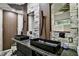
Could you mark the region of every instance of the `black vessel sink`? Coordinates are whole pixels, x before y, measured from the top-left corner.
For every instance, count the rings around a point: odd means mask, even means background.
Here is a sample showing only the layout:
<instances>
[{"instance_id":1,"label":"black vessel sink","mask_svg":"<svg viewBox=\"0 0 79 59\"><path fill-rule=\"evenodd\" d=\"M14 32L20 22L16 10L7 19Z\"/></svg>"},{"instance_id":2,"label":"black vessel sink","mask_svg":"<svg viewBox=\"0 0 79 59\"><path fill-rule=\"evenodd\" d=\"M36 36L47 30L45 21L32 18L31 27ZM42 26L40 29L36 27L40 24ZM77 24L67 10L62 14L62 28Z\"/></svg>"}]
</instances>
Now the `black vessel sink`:
<instances>
[{"instance_id":1,"label":"black vessel sink","mask_svg":"<svg viewBox=\"0 0 79 59\"><path fill-rule=\"evenodd\" d=\"M29 36L23 35L15 35L15 39L20 40L25 40L29 39Z\"/></svg>"},{"instance_id":2,"label":"black vessel sink","mask_svg":"<svg viewBox=\"0 0 79 59\"><path fill-rule=\"evenodd\" d=\"M39 38L35 38L37 39L31 39L31 45L35 46L36 47L40 48L46 51L50 52L54 54L58 52L61 47L61 43L57 41L54 41L45 39Z\"/></svg>"}]
</instances>

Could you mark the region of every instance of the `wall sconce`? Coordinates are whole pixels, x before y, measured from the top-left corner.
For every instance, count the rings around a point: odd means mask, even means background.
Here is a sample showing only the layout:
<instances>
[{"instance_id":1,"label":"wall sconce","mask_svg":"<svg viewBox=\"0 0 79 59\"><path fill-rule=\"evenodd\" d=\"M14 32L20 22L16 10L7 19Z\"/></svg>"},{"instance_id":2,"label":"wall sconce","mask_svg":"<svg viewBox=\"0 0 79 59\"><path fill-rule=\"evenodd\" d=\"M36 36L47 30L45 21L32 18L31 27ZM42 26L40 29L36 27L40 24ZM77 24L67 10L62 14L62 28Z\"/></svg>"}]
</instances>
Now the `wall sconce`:
<instances>
[{"instance_id":1,"label":"wall sconce","mask_svg":"<svg viewBox=\"0 0 79 59\"><path fill-rule=\"evenodd\" d=\"M69 37L69 43L73 43L73 38L71 37Z\"/></svg>"}]
</instances>

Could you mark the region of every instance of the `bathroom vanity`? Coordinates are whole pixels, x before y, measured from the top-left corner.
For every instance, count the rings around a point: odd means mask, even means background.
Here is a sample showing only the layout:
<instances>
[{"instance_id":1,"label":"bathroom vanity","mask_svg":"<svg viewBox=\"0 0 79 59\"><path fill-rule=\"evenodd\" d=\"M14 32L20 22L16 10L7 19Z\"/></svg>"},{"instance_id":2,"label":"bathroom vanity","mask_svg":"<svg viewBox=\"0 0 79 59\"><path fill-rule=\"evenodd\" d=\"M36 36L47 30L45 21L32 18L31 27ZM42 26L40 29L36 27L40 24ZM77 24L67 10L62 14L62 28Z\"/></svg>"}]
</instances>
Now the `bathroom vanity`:
<instances>
[{"instance_id":1,"label":"bathroom vanity","mask_svg":"<svg viewBox=\"0 0 79 59\"><path fill-rule=\"evenodd\" d=\"M61 47L60 46L61 43L59 42L47 40L41 39L39 38L31 40L33 39L29 40L31 39L22 40L18 40L13 38L11 39L16 42L17 46L16 44L17 48L17 55L20 56L20 55L25 56L53 56L60 55L61 53L58 54L58 50L59 51ZM52 43L49 43L50 42ZM53 45L53 43L54 43L54 44Z\"/></svg>"}]
</instances>

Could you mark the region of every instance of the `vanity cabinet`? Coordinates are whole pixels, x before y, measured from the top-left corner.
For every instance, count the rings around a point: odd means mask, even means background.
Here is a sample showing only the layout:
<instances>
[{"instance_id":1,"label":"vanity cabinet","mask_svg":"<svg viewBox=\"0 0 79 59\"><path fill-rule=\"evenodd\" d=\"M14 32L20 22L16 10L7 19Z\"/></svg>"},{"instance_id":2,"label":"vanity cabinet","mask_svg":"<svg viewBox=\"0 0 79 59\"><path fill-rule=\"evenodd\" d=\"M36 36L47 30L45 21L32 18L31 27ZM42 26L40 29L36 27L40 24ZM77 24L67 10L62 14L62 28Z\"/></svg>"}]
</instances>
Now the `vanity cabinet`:
<instances>
[{"instance_id":1,"label":"vanity cabinet","mask_svg":"<svg viewBox=\"0 0 79 59\"><path fill-rule=\"evenodd\" d=\"M29 48L19 43L17 43L17 51L20 52L16 54L20 55L29 56L32 56L32 50ZM20 53L22 54L19 54Z\"/></svg>"}]
</instances>

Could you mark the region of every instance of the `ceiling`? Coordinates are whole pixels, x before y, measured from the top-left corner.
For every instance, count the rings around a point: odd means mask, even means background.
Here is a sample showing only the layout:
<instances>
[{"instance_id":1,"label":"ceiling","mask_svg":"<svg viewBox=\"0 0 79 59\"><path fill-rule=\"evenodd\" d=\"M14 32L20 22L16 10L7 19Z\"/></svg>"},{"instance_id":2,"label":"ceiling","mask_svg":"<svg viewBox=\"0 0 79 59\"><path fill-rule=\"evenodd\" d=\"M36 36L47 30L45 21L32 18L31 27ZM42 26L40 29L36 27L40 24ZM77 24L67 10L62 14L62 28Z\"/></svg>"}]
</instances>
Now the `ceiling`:
<instances>
[{"instance_id":1,"label":"ceiling","mask_svg":"<svg viewBox=\"0 0 79 59\"><path fill-rule=\"evenodd\" d=\"M22 10L23 6L23 4L18 3L20 4L16 3L14 4L7 4L12 8L13 8L17 10Z\"/></svg>"},{"instance_id":2,"label":"ceiling","mask_svg":"<svg viewBox=\"0 0 79 59\"><path fill-rule=\"evenodd\" d=\"M21 3L14 3L16 4L12 3L0 3L0 8L5 9L9 9L9 10L13 9L18 10L22 10L22 7L24 3L19 4Z\"/></svg>"}]
</instances>

